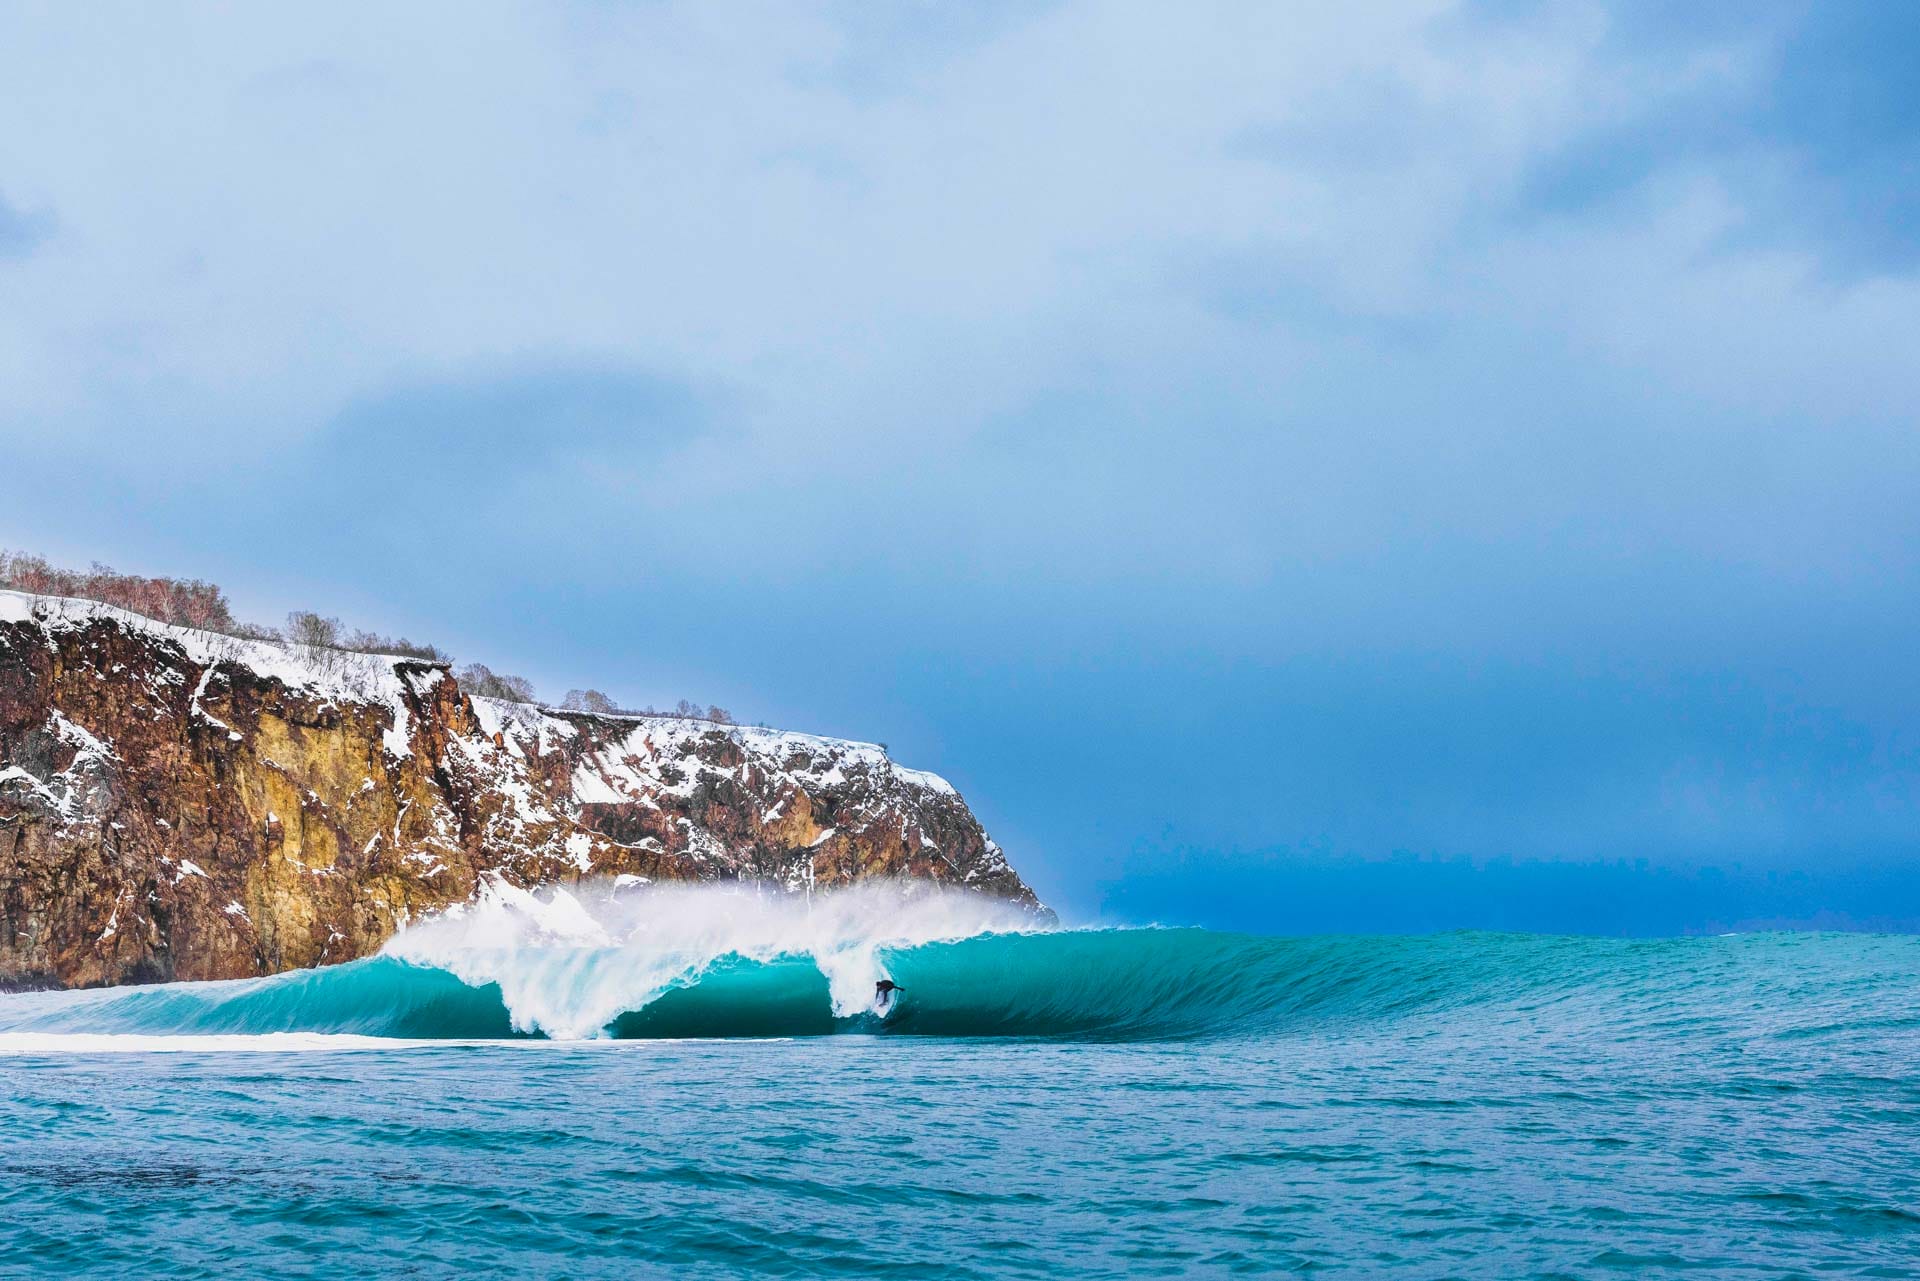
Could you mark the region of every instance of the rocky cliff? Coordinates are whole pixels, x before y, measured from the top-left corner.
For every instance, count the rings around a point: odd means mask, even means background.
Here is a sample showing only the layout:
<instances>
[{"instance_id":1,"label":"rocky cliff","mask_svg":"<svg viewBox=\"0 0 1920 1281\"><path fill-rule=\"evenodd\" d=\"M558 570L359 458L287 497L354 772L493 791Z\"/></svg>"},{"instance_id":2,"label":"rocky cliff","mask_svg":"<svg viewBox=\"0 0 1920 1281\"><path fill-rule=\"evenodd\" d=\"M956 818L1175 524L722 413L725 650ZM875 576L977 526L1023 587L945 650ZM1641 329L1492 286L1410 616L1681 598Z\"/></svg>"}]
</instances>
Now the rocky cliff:
<instances>
[{"instance_id":1,"label":"rocky cliff","mask_svg":"<svg viewBox=\"0 0 1920 1281\"><path fill-rule=\"evenodd\" d=\"M255 641L167 625L95 602L0 591L0 986L86 985L249 976L367 956L412 917L470 898L488 877L527 887L593 876L635 880L750 880L800 893L882 875L923 877L1014 900L1045 912L951 786L937 776L897 767L878 746L681 719L595 716L470 697L441 663Z\"/></svg>"}]
</instances>

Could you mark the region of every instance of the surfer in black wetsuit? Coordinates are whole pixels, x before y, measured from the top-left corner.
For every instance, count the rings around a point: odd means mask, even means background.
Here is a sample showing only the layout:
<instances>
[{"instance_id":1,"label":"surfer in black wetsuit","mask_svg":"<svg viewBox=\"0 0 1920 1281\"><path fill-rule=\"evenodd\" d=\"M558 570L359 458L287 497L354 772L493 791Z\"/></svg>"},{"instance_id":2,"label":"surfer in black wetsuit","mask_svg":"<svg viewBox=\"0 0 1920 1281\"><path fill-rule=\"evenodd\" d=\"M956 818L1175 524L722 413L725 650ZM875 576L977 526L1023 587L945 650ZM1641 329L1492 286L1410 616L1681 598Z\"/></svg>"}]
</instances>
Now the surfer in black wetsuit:
<instances>
[{"instance_id":1,"label":"surfer in black wetsuit","mask_svg":"<svg viewBox=\"0 0 1920 1281\"><path fill-rule=\"evenodd\" d=\"M875 1003L877 1008L885 1008L892 1003L894 993L905 991L889 979L884 979L876 982L876 990Z\"/></svg>"}]
</instances>

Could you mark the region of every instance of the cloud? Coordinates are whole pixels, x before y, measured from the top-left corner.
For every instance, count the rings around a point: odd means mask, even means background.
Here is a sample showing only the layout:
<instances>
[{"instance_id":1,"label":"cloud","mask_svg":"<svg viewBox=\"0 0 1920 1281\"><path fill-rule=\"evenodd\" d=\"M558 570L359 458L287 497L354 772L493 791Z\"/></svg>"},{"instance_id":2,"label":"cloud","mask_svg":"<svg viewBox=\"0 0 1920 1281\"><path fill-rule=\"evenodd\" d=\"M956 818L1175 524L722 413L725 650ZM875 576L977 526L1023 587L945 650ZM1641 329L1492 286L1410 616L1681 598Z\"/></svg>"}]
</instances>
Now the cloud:
<instances>
[{"instance_id":1,"label":"cloud","mask_svg":"<svg viewBox=\"0 0 1920 1281\"><path fill-rule=\"evenodd\" d=\"M433 381L390 387L346 405L316 437L313 448L324 457L356 456L381 459L380 465L405 474L432 472L456 483L505 488L520 479L551 479L556 470L621 462L642 466L699 433L708 411L689 389L626 369L531 364L517 371L486 369Z\"/></svg>"},{"instance_id":2,"label":"cloud","mask_svg":"<svg viewBox=\"0 0 1920 1281\"><path fill-rule=\"evenodd\" d=\"M14 206L0 192L0 260L25 257L53 234L55 222L50 215L43 213L29 214Z\"/></svg>"},{"instance_id":3,"label":"cloud","mask_svg":"<svg viewBox=\"0 0 1920 1281\"><path fill-rule=\"evenodd\" d=\"M927 744L1065 879L1150 835L1162 810L1232 816L1203 835L1218 847L1552 855L1585 830L1665 850L1891 848L1920 620L1920 454L1910 445L1920 296L1908 207L1916 131L1899 14L1782 8L1382 1L1318 13L1256 5L914 8L613 6L344 8L202 17L189 8L12 12L0 21L0 253L25 209L59 209L59 233L6 262L10 305L0 317L0 436L42 476L3 540L132 563L127 547L297 605L334 591L386 629L429 630L556 684L621 686L635 701L693 693L810 725ZM1164 751L1167 724L1187 743L1221 744L1247 720L1305 726L1324 755L1266 737L1245 751ZM1620 714L1558 719L1596 687ZM1452 801L1473 785L1489 802L1470 824ZM543 632L565 616L570 660Z\"/></svg>"}]
</instances>

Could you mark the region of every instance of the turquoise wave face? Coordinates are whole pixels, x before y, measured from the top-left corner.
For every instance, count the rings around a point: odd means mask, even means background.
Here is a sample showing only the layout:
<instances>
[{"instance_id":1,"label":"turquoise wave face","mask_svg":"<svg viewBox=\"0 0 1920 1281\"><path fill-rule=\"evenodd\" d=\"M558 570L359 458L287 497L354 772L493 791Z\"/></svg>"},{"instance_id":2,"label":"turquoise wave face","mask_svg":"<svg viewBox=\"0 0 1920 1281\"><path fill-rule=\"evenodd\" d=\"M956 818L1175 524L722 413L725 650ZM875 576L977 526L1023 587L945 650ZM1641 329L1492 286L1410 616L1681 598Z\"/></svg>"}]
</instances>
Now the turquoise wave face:
<instances>
[{"instance_id":1,"label":"turquoise wave face","mask_svg":"<svg viewBox=\"0 0 1920 1281\"><path fill-rule=\"evenodd\" d=\"M885 1009L837 1013L824 964L806 953L753 959L730 953L695 965L663 986L646 986L596 1031L613 1038L784 1037L834 1034L1156 1040L1255 1035L1405 1018L1421 1013L1478 1011L1524 1021L1551 1006L1557 1036L1598 1029L1615 1038L1684 1027L1690 1020L1762 1020L1781 998L1824 1006L1841 1022L1856 1003L1882 1001L1885 992L1866 986L1858 962L1879 947L1911 959L1907 940L1866 940L1836 949L1807 947L1803 936L1758 936L1743 939L1630 941L1466 934L1419 938L1271 939L1191 929L1122 929L983 935L952 941L874 947L869 963L902 989ZM469 981L431 965L382 956L332 967L251 980L0 998L0 1032L175 1035L301 1032L426 1039L509 1039L528 1023L495 982ZM533 969L549 988L532 994L543 1005L565 1004L572 984L604 1001L631 959L615 949L569 949L564 962ZM1836 950L1850 959L1835 969Z\"/></svg>"},{"instance_id":2,"label":"turquoise wave face","mask_svg":"<svg viewBox=\"0 0 1920 1281\"><path fill-rule=\"evenodd\" d=\"M405 1038L491 1039L511 1036L510 1018L496 986L471 986L451 974L381 956L321 969L301 970L255 980L179 983L78 992L36 993L0 999L0 1032L172 1035L243 1035L282 1032L310 1032Z\"/></svg>"}]
</instances>

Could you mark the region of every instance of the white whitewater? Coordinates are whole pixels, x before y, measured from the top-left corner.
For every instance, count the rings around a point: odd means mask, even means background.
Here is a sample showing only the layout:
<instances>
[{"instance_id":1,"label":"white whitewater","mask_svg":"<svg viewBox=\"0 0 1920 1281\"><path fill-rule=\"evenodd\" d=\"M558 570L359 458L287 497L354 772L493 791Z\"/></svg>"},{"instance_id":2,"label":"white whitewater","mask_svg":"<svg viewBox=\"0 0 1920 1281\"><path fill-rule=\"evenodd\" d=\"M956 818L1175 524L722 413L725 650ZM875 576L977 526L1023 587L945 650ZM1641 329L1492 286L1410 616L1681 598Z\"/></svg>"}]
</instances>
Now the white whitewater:
<instances>
[{"instance_id":1,"label":"white whitewater","mask_svg":"<svg viewBox=\"0 0 1920 1281\"><path fill-rule=\"evenodd\" d=\"M732 957L755 962L807 957L828 980L834 1016L844 1019L872 1009L876 982L889 977L878 955L883 946L906 946L1036 928L1032 914L998 899L909 881L877 881L807 897L745 885L663 885L596 882L530 892L492 876L474 901L413 924L387 943L383 955L452 973L474 987L497 983L515 1029L567 1040L598 1037L619 1014L639 1009L671 988L692 984L715 962Z\"/></svg>"}]
</instances>

